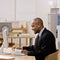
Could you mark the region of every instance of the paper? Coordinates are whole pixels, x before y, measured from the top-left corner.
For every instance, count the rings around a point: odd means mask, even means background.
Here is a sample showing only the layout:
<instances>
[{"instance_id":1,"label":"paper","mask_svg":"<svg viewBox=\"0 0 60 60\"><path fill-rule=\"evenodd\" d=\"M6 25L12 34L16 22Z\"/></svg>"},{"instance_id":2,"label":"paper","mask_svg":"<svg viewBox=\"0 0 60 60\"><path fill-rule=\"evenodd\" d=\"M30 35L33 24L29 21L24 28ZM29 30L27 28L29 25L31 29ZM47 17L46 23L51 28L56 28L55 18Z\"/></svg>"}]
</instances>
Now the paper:
<instances>
[{"instance_id":1,"label":"paper","mask_svg":"<svg viewBox=\"0 0 60 60\"><path fill-rule=\"evenodd\" d=\"M17 55L26 55L20 51L22 51L23 50L15 49L14 54Z\"/></svg>"}]
</instances>

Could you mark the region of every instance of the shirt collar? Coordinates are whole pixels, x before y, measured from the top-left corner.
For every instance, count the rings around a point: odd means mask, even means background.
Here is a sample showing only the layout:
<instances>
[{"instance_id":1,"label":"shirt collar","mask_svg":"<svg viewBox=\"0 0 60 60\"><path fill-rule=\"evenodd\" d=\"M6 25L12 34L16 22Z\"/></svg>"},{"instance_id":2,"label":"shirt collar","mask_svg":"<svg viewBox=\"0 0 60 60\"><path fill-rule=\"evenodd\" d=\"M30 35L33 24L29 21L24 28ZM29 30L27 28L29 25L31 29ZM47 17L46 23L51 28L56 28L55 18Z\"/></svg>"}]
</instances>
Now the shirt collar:
<instances>
[{"instance_id":1,"label":"shirt collar","mask_svg":"<svg viewBox=\"0 0 60 60\"><path fill-rule=\"evenodd\" d=\"M40 37L45 28L42 28L40 32L38 33L39 37Z\"/></svg>"}]
</instances>

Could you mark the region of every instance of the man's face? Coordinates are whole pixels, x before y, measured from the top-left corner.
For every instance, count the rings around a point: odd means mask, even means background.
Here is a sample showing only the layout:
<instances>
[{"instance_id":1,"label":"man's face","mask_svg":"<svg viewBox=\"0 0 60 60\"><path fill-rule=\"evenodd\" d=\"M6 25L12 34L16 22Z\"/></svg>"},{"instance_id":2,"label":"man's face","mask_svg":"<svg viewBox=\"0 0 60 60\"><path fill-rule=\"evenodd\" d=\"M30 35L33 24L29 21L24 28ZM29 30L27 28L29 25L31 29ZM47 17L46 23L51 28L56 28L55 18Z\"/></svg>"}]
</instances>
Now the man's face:
<instances>
[{"instance_id":1,"label":"man's face","mask_svg":"<svg viewBox=\"0 0 60 60\"><path fill-rule=\"evenodd\" d=\"M32 30L33 30L35 34L40 32L41 29L39 28L41 27L38 21L33 21L32 25L30 26L32 26Z\"/></svg>"}]
</instances>

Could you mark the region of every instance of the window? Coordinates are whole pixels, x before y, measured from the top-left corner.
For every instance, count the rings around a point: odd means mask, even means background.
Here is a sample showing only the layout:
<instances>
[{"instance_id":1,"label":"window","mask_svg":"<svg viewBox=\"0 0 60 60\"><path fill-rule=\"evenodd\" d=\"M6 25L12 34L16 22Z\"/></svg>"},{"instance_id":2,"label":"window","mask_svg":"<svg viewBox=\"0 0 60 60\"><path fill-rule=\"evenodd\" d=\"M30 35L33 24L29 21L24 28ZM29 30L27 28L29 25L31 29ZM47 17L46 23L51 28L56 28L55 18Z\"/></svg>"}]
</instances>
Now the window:
<instances>
[{"instance_id":1,"label":"window","mask_svg":"<svg viewBox=\"0 0 60 60\"><path fill-rule=\"evenodd\" d=\"M58 14L58 25L60 25L60 14Z\"/></svg>"}]
</instances>

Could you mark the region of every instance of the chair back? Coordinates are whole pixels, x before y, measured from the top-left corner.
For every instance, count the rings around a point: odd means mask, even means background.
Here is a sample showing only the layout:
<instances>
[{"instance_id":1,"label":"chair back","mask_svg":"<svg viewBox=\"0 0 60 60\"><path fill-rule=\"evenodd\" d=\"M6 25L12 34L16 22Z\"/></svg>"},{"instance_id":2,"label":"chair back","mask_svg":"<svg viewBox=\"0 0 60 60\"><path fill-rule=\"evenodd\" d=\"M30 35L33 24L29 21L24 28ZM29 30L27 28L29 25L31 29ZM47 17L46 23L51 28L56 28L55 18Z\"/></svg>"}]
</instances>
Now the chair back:
<instances>
[{"instance_id":1,"label":"chair back","mask_svg":"<svg viewBox=\"0 0 60 60\"><path fill-rule=\"evenodd\" d=\"M45 57L45 60L59 60L58 57L58 55L59 51L57 51Z\"/></svg>"}]
</instances>

